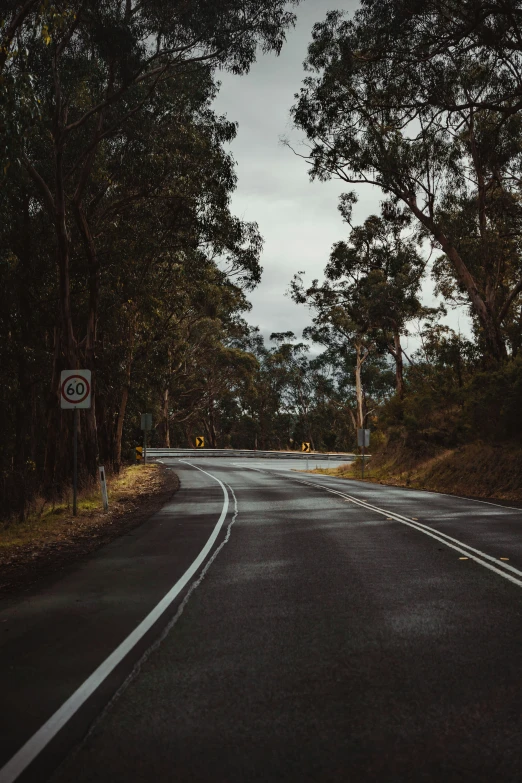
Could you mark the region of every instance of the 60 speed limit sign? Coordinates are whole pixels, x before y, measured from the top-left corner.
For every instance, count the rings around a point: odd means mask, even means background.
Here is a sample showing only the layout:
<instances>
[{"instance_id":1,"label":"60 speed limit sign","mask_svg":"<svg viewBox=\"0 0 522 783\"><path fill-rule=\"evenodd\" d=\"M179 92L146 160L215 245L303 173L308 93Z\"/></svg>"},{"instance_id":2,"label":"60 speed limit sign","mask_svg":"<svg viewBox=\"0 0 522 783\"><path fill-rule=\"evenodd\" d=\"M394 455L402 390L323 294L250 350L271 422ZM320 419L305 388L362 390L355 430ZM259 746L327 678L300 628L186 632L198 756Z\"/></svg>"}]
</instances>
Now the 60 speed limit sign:
<instances>
[{"instance_id":1,"label":"60 speed limit sign","mask_svg":"<svg viewBox=\"0 0 522 783\"><path fill-rule=\"evenodd\" d=\"M63 370L61 374L60 388L61 406L62 409L80 408L85 409L91 407L91 370Z\"/></svg>"}]
</instances>

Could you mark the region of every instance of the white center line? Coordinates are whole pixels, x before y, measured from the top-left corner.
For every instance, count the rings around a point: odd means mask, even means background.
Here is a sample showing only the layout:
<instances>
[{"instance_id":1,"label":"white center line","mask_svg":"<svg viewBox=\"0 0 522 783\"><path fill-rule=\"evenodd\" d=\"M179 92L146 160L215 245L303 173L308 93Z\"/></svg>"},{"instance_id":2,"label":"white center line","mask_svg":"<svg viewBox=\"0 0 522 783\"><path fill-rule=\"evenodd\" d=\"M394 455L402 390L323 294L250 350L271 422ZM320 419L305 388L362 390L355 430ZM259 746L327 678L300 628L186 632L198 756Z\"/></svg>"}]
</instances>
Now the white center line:
<instances>
[{"instance_id":1,"label":"white center line","mask_svg":"<svg viewBox=\"0 0 522 783\"><path fill-rule=\"evenodd\" d=\"M367 502L317 483L296 479L298 483L322 489L328 492L342 497L362 507L399 522L407 526L415 529L433 538L473 560L489 570L494 572L522 588L522 571L483 552L459 540L417 521L413 521L395 512L375 506ZM521 578L514 577L505 571L509 571Z\"/></svg>"}]
</instances>

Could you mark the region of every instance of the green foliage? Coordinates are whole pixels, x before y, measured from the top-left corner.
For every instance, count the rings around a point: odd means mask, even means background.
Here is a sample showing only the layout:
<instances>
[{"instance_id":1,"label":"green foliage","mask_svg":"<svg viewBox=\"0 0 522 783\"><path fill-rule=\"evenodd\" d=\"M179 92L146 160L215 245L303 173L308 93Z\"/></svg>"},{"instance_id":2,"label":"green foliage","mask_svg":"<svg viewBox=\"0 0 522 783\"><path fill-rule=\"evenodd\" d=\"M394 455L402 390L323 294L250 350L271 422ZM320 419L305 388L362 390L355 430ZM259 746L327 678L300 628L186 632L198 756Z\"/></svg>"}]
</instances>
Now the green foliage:
<instances>
[{"instance_id":1,"label":"green foliage","mask_svg":"<svg viewBox=\"0 0 522 783\"><path fill-rule=\"evenodd\" d=\"M132 453L139 413L145 409L157 411L158 437L168 441L170 424L190 425L204 409L209 416L218 399L247 386L257 363L251 355L228 344L247 305L244 292L259 283L262 242L257 225L233 216L229 202L236 183L233 160L223 147L235 137L236 124L214 114L211 104L217 92L216 69L246 73L259 50L278 52L294 19L285 0L135 2L76 0L59 3L12 2L0 19L0 101L3 111L0 139L4 183L0 195L0 267L1 276L0 359L10 377L1 398L7 444L0 457L0 499L8 513L13 508L22 513L40 485L47 496L59 496L70 477L71 416L59 410L58 383L60 369L84 366L94 371L94 402L92 410L81 413L80 454L83 481L96 474L97 461L116 467Z\"/></svg>"},{"instance_id":2,"label":"green foliage","mask_svg":"<svg viewBox=\"0 0 522 783\"><path fill-rule=\"evenodd\" d=\"M330 12L324 22L315 26L305 67L319 75L307 77L292 111L297 126L304 130L312 146L308 156L311 176L324 180L335 176L348 183L367 183L378 187L406 210L433 245L445 254L436 271L441 291L447 294L454 290L464 297L475 320L478 340L486 363L504 360L508 353L506 345L513 319L519 324L522 301L522 268L520 258L520 180L518 174L522 160L520 103L512 103L509 111L483 98L513 83L513 70L520 67L520 45L499 35L490 48L482 41L470 46L460 12L439 1L416 5L380 1L363 3L350 21L339 12ZM448 16L462 35L456 50L447 34ZM509 19L509 11L500 8L485 14L491 20L497 12Z\"/></svg>"}]
</instances>

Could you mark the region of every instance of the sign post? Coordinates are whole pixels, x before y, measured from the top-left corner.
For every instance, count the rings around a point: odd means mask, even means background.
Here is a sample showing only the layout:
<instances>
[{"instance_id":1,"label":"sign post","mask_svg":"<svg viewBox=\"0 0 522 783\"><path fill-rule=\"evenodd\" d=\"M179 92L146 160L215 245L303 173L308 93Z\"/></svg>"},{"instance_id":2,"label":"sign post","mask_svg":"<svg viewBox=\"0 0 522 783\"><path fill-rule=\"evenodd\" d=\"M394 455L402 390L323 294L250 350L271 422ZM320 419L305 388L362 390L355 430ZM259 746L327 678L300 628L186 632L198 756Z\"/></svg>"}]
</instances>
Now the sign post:
<instances>
[{"instance_id":1,"label":"sign post","mask_svg":"<svg viewBox=\"0 0 522 783\"><path fill-rule=\"evenodd\" d=\"M147 445L147 434L152 428L152 413L143 413L141 416L141 428L144 434L143 437L143 463L146 464L147 459L146 455Z\"/></svg>"},{"instance_id":2,"label":"sign post","mask_svg":"<svg viewBox=\"0 0 522 783\"><path fill-rule=\"evenodd\" d=\"M76 516L77 512L77 480L78 476L77 465L77 451L78 429L78 409L74 407L73 420L73 516Z\"/></svg>"},{"instance_id":3,"label":"sign post","mask_svg":"<svg viewBox=\"0 0 522 783\"><path fill-rule=\"evenodd\" d=\"M78 417L78 409L89 409L91 406L91 370L65 370L61 372L60 385L60 393L61 409L74 409L73 420L73 516L77 515L77 490L78 480L77 457Z\"/></svg>"},{"instance_id":4,"label":"sign post","mask_svg":"<svg viewBox=\"0 0 522 783\"><path fill-rule=\"evenodd\" d=\"M301 449L301 451L306 453L307 454L306 461L306 469L308 472L309 466L309 464L308 459L309 461L308 455L311 451L310 444L310 442L302 442Z\"/></svg>"},{"instance_id":5,"label":"sign post","mask_svg":"<svg viewBox=\"0 0 522 783\"><path fill-rule=\"evenodd\" d=\"M365 450L365 447L368 447L370 443L370 429L357 429L357 438L358 446L362 447L362 479L364 479Z\"/></svg>"}]
</instances>

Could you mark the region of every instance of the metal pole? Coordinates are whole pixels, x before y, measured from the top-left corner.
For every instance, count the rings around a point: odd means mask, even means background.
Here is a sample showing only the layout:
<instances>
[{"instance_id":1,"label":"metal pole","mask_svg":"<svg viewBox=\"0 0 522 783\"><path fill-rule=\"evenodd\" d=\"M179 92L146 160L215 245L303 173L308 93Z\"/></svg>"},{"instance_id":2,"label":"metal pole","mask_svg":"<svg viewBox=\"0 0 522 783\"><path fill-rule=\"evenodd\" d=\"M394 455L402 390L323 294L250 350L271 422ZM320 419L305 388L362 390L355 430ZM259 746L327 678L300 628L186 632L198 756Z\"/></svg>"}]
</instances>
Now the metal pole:
<instances>
[{"instance_id":1,"label":"metal pole","mask_svg":"<svg viewBox=\"0 0 522 783\"><path fill-rule=\"evenodd\" d=\"M362 479L364 479L364 473L365 453L365 434L363 429L363 436L362 455Z\"/></svg>"},{"instance_id":2,"label":"metal pole","mask_svg":"<svg viewBox=\"0 0 522 783\"><path fill-rule=\"evenodd\" d=\"M77 442L78 420L78 409L74 407L73 424L73 516L76 516L77 512L77 478L78 480L77 471Z\"/></svg>"},{"instance_id":3,"label":"metal pole","mask_svg":"<svg viewBox=\"0 0 522 783\"><path fill-rule=\"evenodd\" d=\"M143 449L143 463L146 464L146 459L147 439L147 431L145 428L144 432Z\"/></svg>"}]
</instances>

